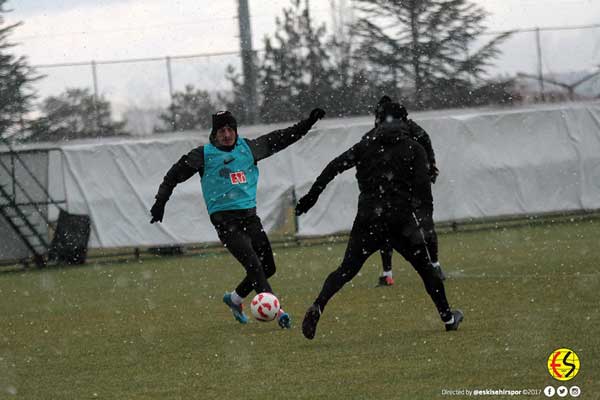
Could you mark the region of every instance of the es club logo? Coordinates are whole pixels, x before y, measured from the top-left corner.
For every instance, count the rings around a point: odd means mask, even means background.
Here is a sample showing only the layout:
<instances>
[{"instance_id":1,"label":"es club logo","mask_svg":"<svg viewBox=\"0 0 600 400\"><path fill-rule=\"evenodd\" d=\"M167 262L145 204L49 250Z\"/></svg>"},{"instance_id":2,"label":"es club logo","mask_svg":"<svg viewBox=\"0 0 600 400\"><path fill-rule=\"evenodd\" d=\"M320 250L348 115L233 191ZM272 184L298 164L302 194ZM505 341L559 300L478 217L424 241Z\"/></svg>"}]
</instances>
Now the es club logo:
<instances>
[{"instance_id":1,"label":"es club logo","mask_svg":"<svg viewBox=\"0 0 600 400\"><path fill-rule=\"evenodd\" d=\"M579 371L580 367L580 360L576 353L572 350L565 348L560 348L551 353L548 359L547 365L550 375L554 378L560 381L568 381L575 377Z\"/></svg>"}]
</instances>

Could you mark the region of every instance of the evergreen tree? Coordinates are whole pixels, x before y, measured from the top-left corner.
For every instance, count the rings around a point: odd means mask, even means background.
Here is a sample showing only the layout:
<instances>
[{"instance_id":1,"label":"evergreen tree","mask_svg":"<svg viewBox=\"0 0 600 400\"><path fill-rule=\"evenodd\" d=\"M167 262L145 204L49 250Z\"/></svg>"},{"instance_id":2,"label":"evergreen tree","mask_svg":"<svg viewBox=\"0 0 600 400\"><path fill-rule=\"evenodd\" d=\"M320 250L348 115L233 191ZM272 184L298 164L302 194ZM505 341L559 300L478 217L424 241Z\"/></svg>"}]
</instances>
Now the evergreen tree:
<instances>
[{"instance_id":1,"label":"evergreen tree","mask_svg":"<svg viewBox=\"0 0 600 400\"><path fill-rule=\"evenodd\" d=\"M34 93L31 83L38 78L34 76L34 72L27 62L26 58L22 56L16 56L8 52L14 45L7 40L10 35L21 23L10 24L6 24L4 14L8 11L3 7L7 0L0 0L0 137L8 137L17 134L24 124L24 116L30 109Z\"/></svg>"},{"instance_id":2,"label":"evergreen tree","mask_svg":"<svg viewBox=\"0 0 600 400\"><path fill-rule=\"evenodd\" d=\"M193 85L186 85L184 91L174 93L172 102L165 113L162 113L159 117L163 122L167 129L155 127L155 131L160 132L167 131L171 132L206 128L210 127L212 122L211 117L215 110L215 106L212 101L209 93L206 91L195 89Z\"/></svg>"},{"instance_id":3,"label":"evergreen tree","mask_svg":"<svg viewBox=\"0 0 600 400\"><path fill-rule=\"evenodd\" d=\"M332 101L332 72L325 44L325 29L324 25L314 29L308 8L302 8L300 0L291 0L292 6L283 10L283 19L276 18L276 31L273 38L266 37L264 41L265 49L264 57L259 70L262 96L261 115L262 120L267 122L297 119L301 115L308 112L316 103L326 108Z\"/></svg>"},{"instance_id":4,"label":"evergreen tree","mask_svg":"<svg viewBox=\"0 0 600 400\"><path fill-rule=\"evenodd\" d=\"M86 88L72 88L57 96L51 96L45 99L40 106L43 116L31 122L30 127L31 135L25 140L30 141L65 141L74 139L127 135L124 129L125 122L118 122L113 120L111 110L110 103L101 96L97 98Z\"/></svg>"},{"instance_id":5,"label":"evergreen tree","mask_svg":"<svg viewBox=\"0 0 600 400\"><path fill-rule=\"evenodd\" d=\"M375 104L384 93L390 94L388 89L367 66L361 59L355 57L352 43L354 42L351 35L346 37L342 36L331 37L326 50L331 54L331 70L332 94L327 105L328 115L332 117L341 117L355 115L364 115L372 112Z\"/></svg>"},{"instance_id":6,"label":"evergreen tree","mask_svg":"<svg viewBox=\"0 0 600 400\"><path fill-rule=\"evenodd\" d=\"M467 0L357 0L355 3L362 16L354 26L356 34L362 39L359 54L366 59L393 88L411 88L414 106L419 108L436 106L442 104L446 106L467 105L470 101L467 93L475 88L493 59L499 53L498 46L509 34L502 34L497 36L475 52L469 53L476 40L480 38L485 29L483 22L487 14L484 10ZM440 100L441 94L449 97Z\"/></svg>"}]
</instances>

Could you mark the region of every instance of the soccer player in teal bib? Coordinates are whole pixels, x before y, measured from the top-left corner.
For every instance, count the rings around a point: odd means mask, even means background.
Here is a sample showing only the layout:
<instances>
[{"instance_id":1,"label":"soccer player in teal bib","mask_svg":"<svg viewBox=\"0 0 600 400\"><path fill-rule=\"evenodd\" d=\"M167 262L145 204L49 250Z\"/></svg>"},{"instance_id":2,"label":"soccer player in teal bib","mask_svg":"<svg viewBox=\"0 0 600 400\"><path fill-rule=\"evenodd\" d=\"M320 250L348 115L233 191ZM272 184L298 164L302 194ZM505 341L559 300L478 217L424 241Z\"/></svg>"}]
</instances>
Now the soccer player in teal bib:
<instances>
[{"instance_id":1,"label":"soccer player in teal bib","mask_svg":"<svg viewBox=\"0 0 600 400\"><path fill-rule=\"evenodd\" d=\"M256 212L256 193L259 174L257 163L283 149L302 138L325 113L321 108L314 108L309 117L288 128L274 131L254 139L246 139L238 136L236 118L228 111L222 111L212 115L212 127L209 144L195 148L183 157L169 169L160 186L151 211L152 218L151 223L162 222L165 206L176 185L199 173L204 199L212 222L222 243L246 270L246 275L233 292L225 292L223 301L231 310L235 319L242 324L248 323L248 317L243 311L243 300L252 292L273 292L268 280L276 271L271 245ZM291 318L282 308L277 317L280 328L291 328Z\"/></svg>"}]
</instances>

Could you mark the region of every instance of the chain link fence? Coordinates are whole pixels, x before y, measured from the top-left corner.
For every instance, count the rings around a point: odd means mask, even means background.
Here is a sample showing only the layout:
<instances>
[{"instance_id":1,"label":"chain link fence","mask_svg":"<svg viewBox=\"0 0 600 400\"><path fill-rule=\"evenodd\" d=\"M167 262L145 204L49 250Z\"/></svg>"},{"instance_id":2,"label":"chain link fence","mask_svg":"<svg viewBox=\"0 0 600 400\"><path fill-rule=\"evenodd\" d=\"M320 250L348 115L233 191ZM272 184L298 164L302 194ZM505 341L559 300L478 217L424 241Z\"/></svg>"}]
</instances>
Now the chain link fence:
<instances>
[{"instance_id":1,"label":"chain link fence","mask_svg":"<svg viewBox=\"0 0 600 400\"><path fill-rule=\"evenodd\" d=\"M158 115L168 107L174 92L183 91L186 85L191 84L197 89L206 90L217 100L218 93L226 96L233 89L226 77L226 69L230 64L241 74L241 62L239 53L233 52L214 53L140 59L102 60L74 63L36 65L37 72L45 76L35 83L40 99L60 94L68 88L88 88L97 96L102 96L111 103L115 117L127 119L127 130L136 135L150 135L160 122ZM501 53L489 70L489 77L517 77L525 101L571 100L597 98L600 94L600 52L599 25L517 30L500 45ZM481 46L499 32L488 32L474 46Z\"/></svg>"}]
</instances>

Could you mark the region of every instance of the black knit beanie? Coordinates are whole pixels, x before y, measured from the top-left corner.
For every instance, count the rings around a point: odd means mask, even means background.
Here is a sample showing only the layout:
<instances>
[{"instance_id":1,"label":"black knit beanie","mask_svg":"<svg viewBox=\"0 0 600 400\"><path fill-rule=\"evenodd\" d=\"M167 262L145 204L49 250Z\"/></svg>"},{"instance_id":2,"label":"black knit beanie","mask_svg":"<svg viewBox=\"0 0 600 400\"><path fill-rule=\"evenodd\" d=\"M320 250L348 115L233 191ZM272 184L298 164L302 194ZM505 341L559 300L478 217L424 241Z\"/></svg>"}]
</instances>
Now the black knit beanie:
<instances>
[{"instance_id":1,"label":"black knit beanie","mask_svg":"<svg viewBox=\"0 0 600 400\"><path fill-rule=\"evenodd\" d=\"M221 127L228 126L233 129L237 134L237 122L233 115L228 111L220 111L212 115L212 123L211 136L215 134Z\"/></svg>"}]
</instances>

